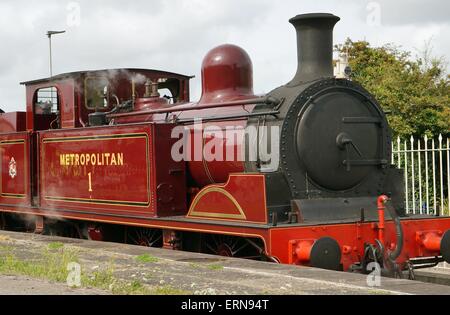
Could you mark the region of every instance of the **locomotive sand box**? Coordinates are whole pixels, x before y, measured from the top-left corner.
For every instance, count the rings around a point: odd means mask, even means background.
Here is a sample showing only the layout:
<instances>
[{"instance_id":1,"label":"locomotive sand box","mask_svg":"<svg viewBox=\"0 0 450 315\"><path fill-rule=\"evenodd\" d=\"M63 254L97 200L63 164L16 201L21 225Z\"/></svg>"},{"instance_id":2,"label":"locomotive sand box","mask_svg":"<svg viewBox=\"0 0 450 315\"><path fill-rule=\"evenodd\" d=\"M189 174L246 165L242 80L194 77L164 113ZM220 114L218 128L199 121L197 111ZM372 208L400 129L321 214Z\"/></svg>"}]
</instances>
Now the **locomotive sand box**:
<instances>
[{"instance_id":1,"label":"locomotive sand box","mask_svg":"<svg viewBox=\"0 0 450 315\"><path fill-rule=\"evenodd\" d=\"M386 274L394 276L406 270L432 266L442 261L450 262L450 217L407 215L404 204L403 171L390 164L391 136L385 113L371 94L356 82L333 77L332 59L333 29L339 18L331 14L301 14L290 20L297 32L298 48L298 71L290 82L263 96L254 96L251 58L243 49L233 45L223 45L209 51L202 64L202 96L198 103L190 103L189 82L192 77L168 72L142 69L122 69L76 72L23 83L26 87L26 112L4 113L0 115L1 192L0 199L0 228L119 242L309 266L334 270L368 272L371 263L378 263Z\"/></svg>"}]
</instances>

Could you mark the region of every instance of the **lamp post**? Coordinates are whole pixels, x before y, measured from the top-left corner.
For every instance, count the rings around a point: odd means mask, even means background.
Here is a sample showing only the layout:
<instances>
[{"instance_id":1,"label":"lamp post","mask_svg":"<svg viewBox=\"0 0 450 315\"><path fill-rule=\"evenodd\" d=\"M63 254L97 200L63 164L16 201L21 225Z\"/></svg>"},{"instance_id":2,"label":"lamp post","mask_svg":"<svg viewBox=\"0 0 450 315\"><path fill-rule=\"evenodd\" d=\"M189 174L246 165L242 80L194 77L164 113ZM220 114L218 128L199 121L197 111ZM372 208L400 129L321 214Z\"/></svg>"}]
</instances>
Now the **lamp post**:
<instances>
[{"instance_id":1,"label":"lamp post","mask_svg":"<svg viewBox=\"0 0 450 315\"><path fill-rule=\"evenodd\" d=\"M53 75L52 64L52 45L51 38L53 35L65 33L67 31L48 31L47 34L46 34L49 39L49 50L50 72L50 77L54 76Z\"/></svg>"}]
</instances>

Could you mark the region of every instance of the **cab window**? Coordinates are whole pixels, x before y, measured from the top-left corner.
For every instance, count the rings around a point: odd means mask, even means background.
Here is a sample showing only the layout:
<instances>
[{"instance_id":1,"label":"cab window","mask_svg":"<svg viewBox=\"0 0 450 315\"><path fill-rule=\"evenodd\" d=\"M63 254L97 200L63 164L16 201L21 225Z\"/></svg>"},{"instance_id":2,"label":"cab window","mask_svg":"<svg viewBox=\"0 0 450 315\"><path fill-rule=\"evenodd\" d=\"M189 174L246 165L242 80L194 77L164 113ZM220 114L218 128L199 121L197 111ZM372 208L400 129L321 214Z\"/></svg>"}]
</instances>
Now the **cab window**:
<instances>
[{"instance_id":1,"label":"cab window","mask_svg":"<svg viewBox=\"0 0 450 315\"><path fill-rule=\"evenodd\" d=\"M60 129L60 117L59 113L60 107L60 97L58 91L56 87L48 87L39 89L35 92L34 101L34 118L35 130Z\"/></svg>"},{"instance_id":2,"label":"cab window","mask_svg":"<svg viewBox=\"0 0 450 315\"><path fill-rule=\"evenodd\" d=\"M54 114L58 113L58 107L59 102L57 89L54 87L50 87L48 88L43 88L38 90L37 92L35 106L35 114Z\"/></svg>"},{"instance_id":3,"label":"cab window","mask_svg":"<svg viewBox=\"0 0 450 315\"><path fill-rule=\"evenodd\" d=\"M85 106L90 110L100 110L108 108L109 104L109 80L104 77L89 77L85 79Z\"/></svg>"},{"instance_id":4,"label":"cab window","mask_svg":"<svg viewBox=\"0 0 450 315\"><path fill-rule=\"evenodd\" d=\"M174 99L171 91L167 88L161 88L163 89L159 89L158 92L160 95L160 96L165 98L169 100L169 103L173 104L173 99Z\"/></svg>"}]
</instances>

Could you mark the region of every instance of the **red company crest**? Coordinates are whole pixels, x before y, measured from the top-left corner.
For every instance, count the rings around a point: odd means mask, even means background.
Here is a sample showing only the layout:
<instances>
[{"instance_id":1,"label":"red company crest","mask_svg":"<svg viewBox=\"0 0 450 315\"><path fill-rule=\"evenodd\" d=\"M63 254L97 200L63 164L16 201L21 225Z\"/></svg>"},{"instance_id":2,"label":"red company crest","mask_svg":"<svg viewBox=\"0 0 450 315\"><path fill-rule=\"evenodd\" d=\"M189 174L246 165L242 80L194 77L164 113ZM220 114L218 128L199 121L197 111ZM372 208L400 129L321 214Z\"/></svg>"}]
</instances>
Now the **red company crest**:
<instances>
[{"instance_id":1,"label":"red company crest","mask_svg":"<svg viewBox=\"0 0 450 315\"><path fill-rule=\"evenodd\" d=\"M12 157L9 163L9 173L10 177L14 179L16 177L17 173L17 168L15 159Z\"/></svg>"}]
</instances>

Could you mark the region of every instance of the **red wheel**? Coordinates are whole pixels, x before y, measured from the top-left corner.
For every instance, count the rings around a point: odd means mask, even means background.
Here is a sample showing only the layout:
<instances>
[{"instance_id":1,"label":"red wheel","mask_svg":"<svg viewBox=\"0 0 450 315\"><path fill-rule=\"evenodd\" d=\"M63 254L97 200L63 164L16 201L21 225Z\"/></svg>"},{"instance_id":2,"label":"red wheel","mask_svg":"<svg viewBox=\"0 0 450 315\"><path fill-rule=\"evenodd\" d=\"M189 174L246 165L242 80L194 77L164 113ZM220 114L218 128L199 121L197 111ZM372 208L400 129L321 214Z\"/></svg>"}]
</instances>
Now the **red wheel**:
<instances>
[{"instance_id":1,"label":"red wheel","mask_svg":"<svg viewBox=\"0 0 450 315\"><path fill-rule=\"evenodd\" d=\"M149 247L162 247L163 241L162 234L161 230L141 228L129 228L127 231L127 243L137 245Z\"/></svg>"},{"instance_id":2,"label":"red wheel","mask_svg":"<svg viewBox=\"0 0 450 315\"><path fill-rule=\"evenodd\" d=\"M258 260L264 260L264 250L260 240L250 240L246 238L222 235L204 235L202 242L203 248L203 252L205 253L228 257L235 257L247 259Z\"/></svg>"}]
</instances>

